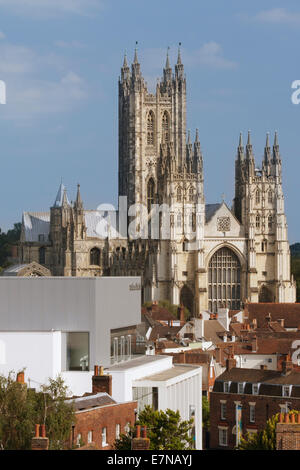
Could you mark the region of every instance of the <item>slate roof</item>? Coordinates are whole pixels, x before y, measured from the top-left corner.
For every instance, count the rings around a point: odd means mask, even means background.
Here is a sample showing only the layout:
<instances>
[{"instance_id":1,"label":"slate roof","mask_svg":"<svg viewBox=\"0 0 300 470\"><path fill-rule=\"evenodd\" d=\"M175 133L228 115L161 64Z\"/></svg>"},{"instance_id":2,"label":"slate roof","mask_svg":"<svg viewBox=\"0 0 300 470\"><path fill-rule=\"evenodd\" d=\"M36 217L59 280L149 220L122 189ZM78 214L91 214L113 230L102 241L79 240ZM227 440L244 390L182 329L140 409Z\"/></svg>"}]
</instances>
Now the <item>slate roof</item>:
<instances>
[{"instance_id":1,"label":"slate roof","mask_svg":"<svg viewBox=\"0 0 300 470\"><path fill-rule=\"evenodd\" d=\"M214 204L206 204L205 207L205 223L208 223L214 215L219 208L221 207L221 203L216 203Z\"/></svg>"},{"instance_id":2,"label":"slate roof","mask_svg":"<svg viewBox=\"0 0 300 470\"><path fill-rule=\"evenodd\" d=\"M80 411L89 409L97 407L104 406L117 403L111 396L104 392L101 392L94 395L79 397L69 400L67 401L73 403L75 410L76 411Z\"/></svg>"},{"instance_id":3,"label":"slate roof","mask_svg":"<svg viewBox=\"0 0 300 470\"><path fill-rule=\"evenodd\" d=\"M219 334L221 334L225 332L226 331L224 327L220 324L218 320L211 319L213 320L205 320L204 323L204 335L205 339L211 341L215 344L216 344L223 340L219 336Z\"/></svg>"}]
</instances>

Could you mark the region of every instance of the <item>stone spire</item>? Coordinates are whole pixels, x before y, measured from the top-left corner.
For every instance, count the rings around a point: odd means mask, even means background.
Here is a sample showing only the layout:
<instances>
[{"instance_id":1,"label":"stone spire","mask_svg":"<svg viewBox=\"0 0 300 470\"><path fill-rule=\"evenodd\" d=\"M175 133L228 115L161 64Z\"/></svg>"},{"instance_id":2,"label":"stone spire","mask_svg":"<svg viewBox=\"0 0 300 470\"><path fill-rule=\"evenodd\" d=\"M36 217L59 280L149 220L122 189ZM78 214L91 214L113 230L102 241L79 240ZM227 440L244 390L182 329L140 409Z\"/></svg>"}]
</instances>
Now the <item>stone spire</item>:
<instances>
[{"instance_id":1,"label":"stone spire","mask_svg":"<svg viewBox=\"0 0 300 470\"><path fill-rule=\"evenodd\" d=\"M168 46L167 53L166 62L165 67L163 72L164 78L164 82L167 83L171 82L172 80L172 68L170 67L169 54L169 48Z\"/></svg>"},{"instance_id":2,"label":"stone spire","mask_svg":"<svg viewBox=\"0 0 300 470\"><path fill-rule=\"evenodd\" d=\"M136 44L134 56L134 60L132 64L132 76L134 81L139 79L141 78L140 65L138 60L137 47L137 42L136 40Z\"/></svg>"},{"instance_id":3,"label":"stone spire","mask_svg":"<svg viewBox=\"0 0 300 470\"><path fill-rule=\"evenodd\" d=\"M130 70L127 61L127 56L125 51L123 65L121 69L121 74L122 82L127 81L130 77Z\"/></svg>"},{"instance_id":4,"label":"stone spire","mask_svg":"<svg viewBox=\"0 0 300 470\"><path fill-rule=\"evenodd\" d=\"M77 210L82 210L83 208L83 204L80 192L80 184L78 184L77 187L77 194L76 198L75 205L74 205Z\"/></svg>"},{"instance_id":5,"label":"stone spire","mask_svg":"<svg viewBox=\"0 0 300 470\"><path fill-rule=\"evenodd\" d=\"M178 81L179 80L183 80L184 78L184 67L181 60L181 43L179 43L178 52L177 64L175 66L175 75Z\"/></svg>"},{"instance_id":6,"label":"stone spire","mask_svg":"<svg viewBox=\"0 0 300 470\"><path fill-rule=\"evenodd\" d=\"M203 163L201 148L200 143L198 129L196 129L196 132L194 146L194 168L196 173L198 173L202 171L202 167Z\"/></svg>"},{"instance_id":7,"label":"stone spire","mask_svg":"<svg viewBox=\"0 0 300 470\"><path fill-rule=\"evenodd\" d=\"M276 163L281 161L281 159L279 150L278 135L276 130L275 132L273 148L273 162Z\"/></svg>"},{"instance_id":8,"label":"stone spire","mask_svg":"<svg viewBox=\"0 0 300 470\"><path fill-rule=\"evenodd\" d=\"M248 134L248 136L246 148L246 159L248 160L252 160L254 159L253 154L253 152L251 140L251 134L249 129Z\"/></svg>"},{"instance_id":9,"label":"stone spire","mask_svg":"<svg viewBox=\"0 0 300 470\"><path fill-rule=\"evenodd\" d=\"M188 131L188 135L186 149L186 159L189 164L192 160L193 154L193 148L191 138L190 131Z\"/></svg>"},{"instance_id":10,"label":"stone spire","mask_svg":"<svg viewBox=\"0 0 300 470\"><path fill-rule=\"evenodd\" d=\"M266 139L266 143L264 151L264 160L265 164L270 164L271 158L271 151L269 139L269 132L267 132Z\"/></svg>"},{"instance_id":11,"label":"stone spire","mask_svg":"<svg viewBox=\"0 0 300 470\"><path fill-rule=\"evenodd\" d=\"M244 148L243 143L242 132L240 132L239 140L239 144L237 150L237 156L238 160L243 160L244 158Z\"/></svg>"}]
</instances>

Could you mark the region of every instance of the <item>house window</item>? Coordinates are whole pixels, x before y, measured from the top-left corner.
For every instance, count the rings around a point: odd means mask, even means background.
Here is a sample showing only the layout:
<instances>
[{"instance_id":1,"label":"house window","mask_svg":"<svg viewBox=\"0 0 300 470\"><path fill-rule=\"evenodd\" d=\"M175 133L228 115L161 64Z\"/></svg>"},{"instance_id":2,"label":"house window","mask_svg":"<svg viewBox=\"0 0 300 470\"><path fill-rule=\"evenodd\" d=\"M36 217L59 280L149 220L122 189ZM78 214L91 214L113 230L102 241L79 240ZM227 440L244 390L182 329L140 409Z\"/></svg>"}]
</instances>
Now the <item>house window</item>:
<instances>
[{"instance_id":1,"label":"house window","mask_svg":"<svg viewBox=\"0 0 300 470\"><path fill-rule=\"evenodd\" d=\"M227 446L228 444L228 429L226 428L219 428L219 445L222 446Z\"/></svg>"},{"instance_id":2,"label":"house window","mask_svg":"<svg viewBox=\"0 0 300 470\"><path fill-rule=\"evenodd\" d=\"M130 422L127 422L124 428L126 434L128 434L130 431Z\"/></svg>"},{"instance_id":3,"label":"house window","mask_svg":"<svg viewBox=\"0 0 300 470\"><path fill-rule=\"evenodd\" d=\"M77 433L76 443L77 447L80 447L81 443L81 436L82 438L81 433L79 433L78 435Z\"/></svg>"},{"instance_id":4,"label":"house window","mask_svg":"<svg viewBox=\"0 0 300 470\"><path fill-rule=\"evenodd\" d=\"M120 424L116 424L116 431L115 436L116 434L116 439L119 439L120 437Z\"/></svg>"},{"instance_id":5,"label":"house window","mask_svg":"<svg viewBox=\"0 0 300 470\"><path fill-rule=\"evenodd\" d=\"M230 389L230 382L224 382L224 393L229 393Z\"/></svg>"},{"instance_id":6,"label":"house window","mask_svg":"<svg viewBox=\"0 0 300 470\"><path fill-rule=\"evenodd\" d=\"M282 388L282 396L285 397L290 397L291 390L291 386L289 385L283 385Z\"/></svg>"},{"instance_id":7,"label":"house window","mask_svg":"<svg viewBox=\"0 0 300 470\"><path fill-rule=\"evenodd\" d=\"M258 395L259 391L259 384L252 384L252 394L254 395Z\"/></svg>"},{"instance_id":8,"label":"house window","mask_svg":"<svg viewBox=\"0 0 300 470\"><path fill-rule=\"evenodd\" d=\"M107 429L108 428L104 427L102 429L102 447L105 446L109 445L107 443Z\"/></svg>"},{"instance_id":9,"label":"house window","mask_svg":"<svg viewBox=\"0 0 300 470\"><path fill-rule=\"evenodd\" d=\"M238 394L243 394L244 392L244 383L238 383Z\"/></svg>"},{"instance_id":10,"label":"house window","mask_svg":"<svg viewBox=\"0 0 300 470\"><path fill-rule=\"evenodd\" d=\"M221 420L225 420L226 418L226 404L225 402L221 402Z\"/></svg>"},{"instance_id":11,"label":"house window","mask_svg":"<svg viewBox=\"0 0 300 470\"><path fill-rule=\"evenodd\" d=\"M88 440L87 438L88 442L88 443L92 443L93 441L93 433L94 432L90 431L88 433Z\"/></svg>"},{"instance_id":12,"label":"house window","mask_svg":"<svg viewBox=\"0 0 300 470\"><path fill-rule=\"evenodd\" d=\"M40 242L44 242L45 240L45 235L43 234L39 234L38 237L38 241Z\"/></svg>"},{"instance_id":13,"label":"house window","mask_svg":"<svg viewBox=\"0 0 300 470\"><path fill-rule=\"evenodd\" d=\"M255 406L254 404L250 404L249 407L249 419L250 423L255 423Z\"/></svg>"}]
</instances>

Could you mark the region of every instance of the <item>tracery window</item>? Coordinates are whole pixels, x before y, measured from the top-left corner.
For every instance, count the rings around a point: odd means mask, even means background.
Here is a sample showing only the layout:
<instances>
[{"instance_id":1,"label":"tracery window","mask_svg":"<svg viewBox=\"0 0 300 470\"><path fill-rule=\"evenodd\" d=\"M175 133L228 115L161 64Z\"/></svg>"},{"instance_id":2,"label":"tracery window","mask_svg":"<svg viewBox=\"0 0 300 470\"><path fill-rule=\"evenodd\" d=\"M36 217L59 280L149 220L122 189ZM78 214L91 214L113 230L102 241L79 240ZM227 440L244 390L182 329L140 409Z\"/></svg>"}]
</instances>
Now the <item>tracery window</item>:
<instances>
[{"instance_id":1,"label":"tracery window","mask_svg":"<svg viewBox=\"0 0 300 470\"><path fill-rule=\"evenodd\" d=\"M273 202L273 194L271 190L269 190L268 193L268 202L271 203Z\"/></svg>"},{"instance_id":2,"label":"tracery window","mask_svg":"<svg viewBox=\"0 0 300 470\"><path fill-rule=\"evenodd\" d=\"M147 207L148 213L150 212L153 204L154 204L155 200L155 184L153 178L150 178L148 182L147 189Z\"/></svg>"},{"instance_id":3,"label":"tracery window","mask_svg":"<svg viewBox=\"0 0 300 470\"><path fill-rule=\"evenodd\" d=\"M177 190L177 202L181 202L182 198L182 191L180 187L178 187Z\"/></svg>"},{"instance_id":4,"label":"tracery window","mask_svg":"<svg viewBox=\"0 0 300 470\"><path fill-rule=\"evenodd\" d=\"M233 251L226 247L218 250L212 257L209 263L208 274L208 290L209 310L212 312L217 312L217 309L221 307L226 307L234 310L240 308L241 298L241 266L238 258Z\"/></svg>"},{"instance_id":5,"label":"tracery window","mask_svg":"<svg viewBox=\"0 0 300 470\"><path fill-rule=\"evenodd\" d=\"M100 256L101 254L100 249L99 249L95 247L90 250L90 265L95 265L99 266L100 264Z\"/></svg>"},{"instance_id":6,"label":"tracery window","mask_svg":"<svg viewBox=\"0 0 300 470\"><path fill-rule=\"evenodd\" d=\"M167 112L164 112L162 120L162 142L166 143L170 141L170 129L169 116Z\"/></svg>"},{"instance_id":7,"label":"tracery window","mask_svg":"<svg viewBox=\"0 0 300 470\"><path fill-rule=\"evenodd\" d=\"M154 114L151 110L148 114L147 121L147 145L154 145Z\"/></svg>"},{"instance_id":8,"label":"tracery window","mask_svg":"<svg viewBox=\"0 0 300 470\"><path fill-rule=\"evenodd\" d=\"M259 204L260 202L260 192L258 188L255 194L255 198L256 204Z\"/></svg>"},{"instance_id":9,"label":"tracery window","mask_svg":"<svg viewBox=\"0 0 300 470\"><path fill-rule=\"evenodd\" d=\"M256 217L256 228L259 229L260 227L260 217L258 214Z\"/></svg>"},{"instance_id":10,"label":"tracery window","mask_svg":"<svg viewBox=\"0 0 300 470\"><path fill-rule=\"evenodd\" d=\"M178 213L177 216L177 227L180 228L182 227L182 218L181 213Z\"/></svg>"},{"instance_id":11,"label":"tracery window","mask_svg":"<svg viewBox=\"0 0 300 470\"><path fill-rule=\"evenodd\" d=\"M269 215L268 218L268 228L271 229L272 229L273 225L273 219L272 215Z\"/></svg>"},{"instance_id":12,"label":"tracery window","mask_svg":"<svg viewBox=\"0 0 300 470\"><path fill-rule=\"evenodd\" d=\"M191 187L190 186L189 193L189 202L194 202L194 189Z\"/></svg>"}]
</instances>

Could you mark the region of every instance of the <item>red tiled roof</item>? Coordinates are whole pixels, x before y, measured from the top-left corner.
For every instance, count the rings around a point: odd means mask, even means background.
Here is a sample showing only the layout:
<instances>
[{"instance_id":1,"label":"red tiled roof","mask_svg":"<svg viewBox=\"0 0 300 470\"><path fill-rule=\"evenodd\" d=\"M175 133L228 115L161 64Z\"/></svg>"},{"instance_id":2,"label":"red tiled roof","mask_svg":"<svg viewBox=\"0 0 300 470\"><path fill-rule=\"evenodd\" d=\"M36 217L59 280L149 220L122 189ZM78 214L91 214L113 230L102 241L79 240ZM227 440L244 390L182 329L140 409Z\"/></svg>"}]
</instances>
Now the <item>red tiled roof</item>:
<instances>
[{"instance_id":1,"label":"red tiled roof","mask_svg":"<svg viewBox=\"0 0 300 470\"><path fill-rule=\"evenodd\" d=\"M271 314L271 321L282 319L284 319L284 324L285 328L297 328L300 324L300 303L246 303L244 312L251 322L255 317L257 320L258 327L261 327L265 325L267 315Z\"/></svg>"}]
</instances>

